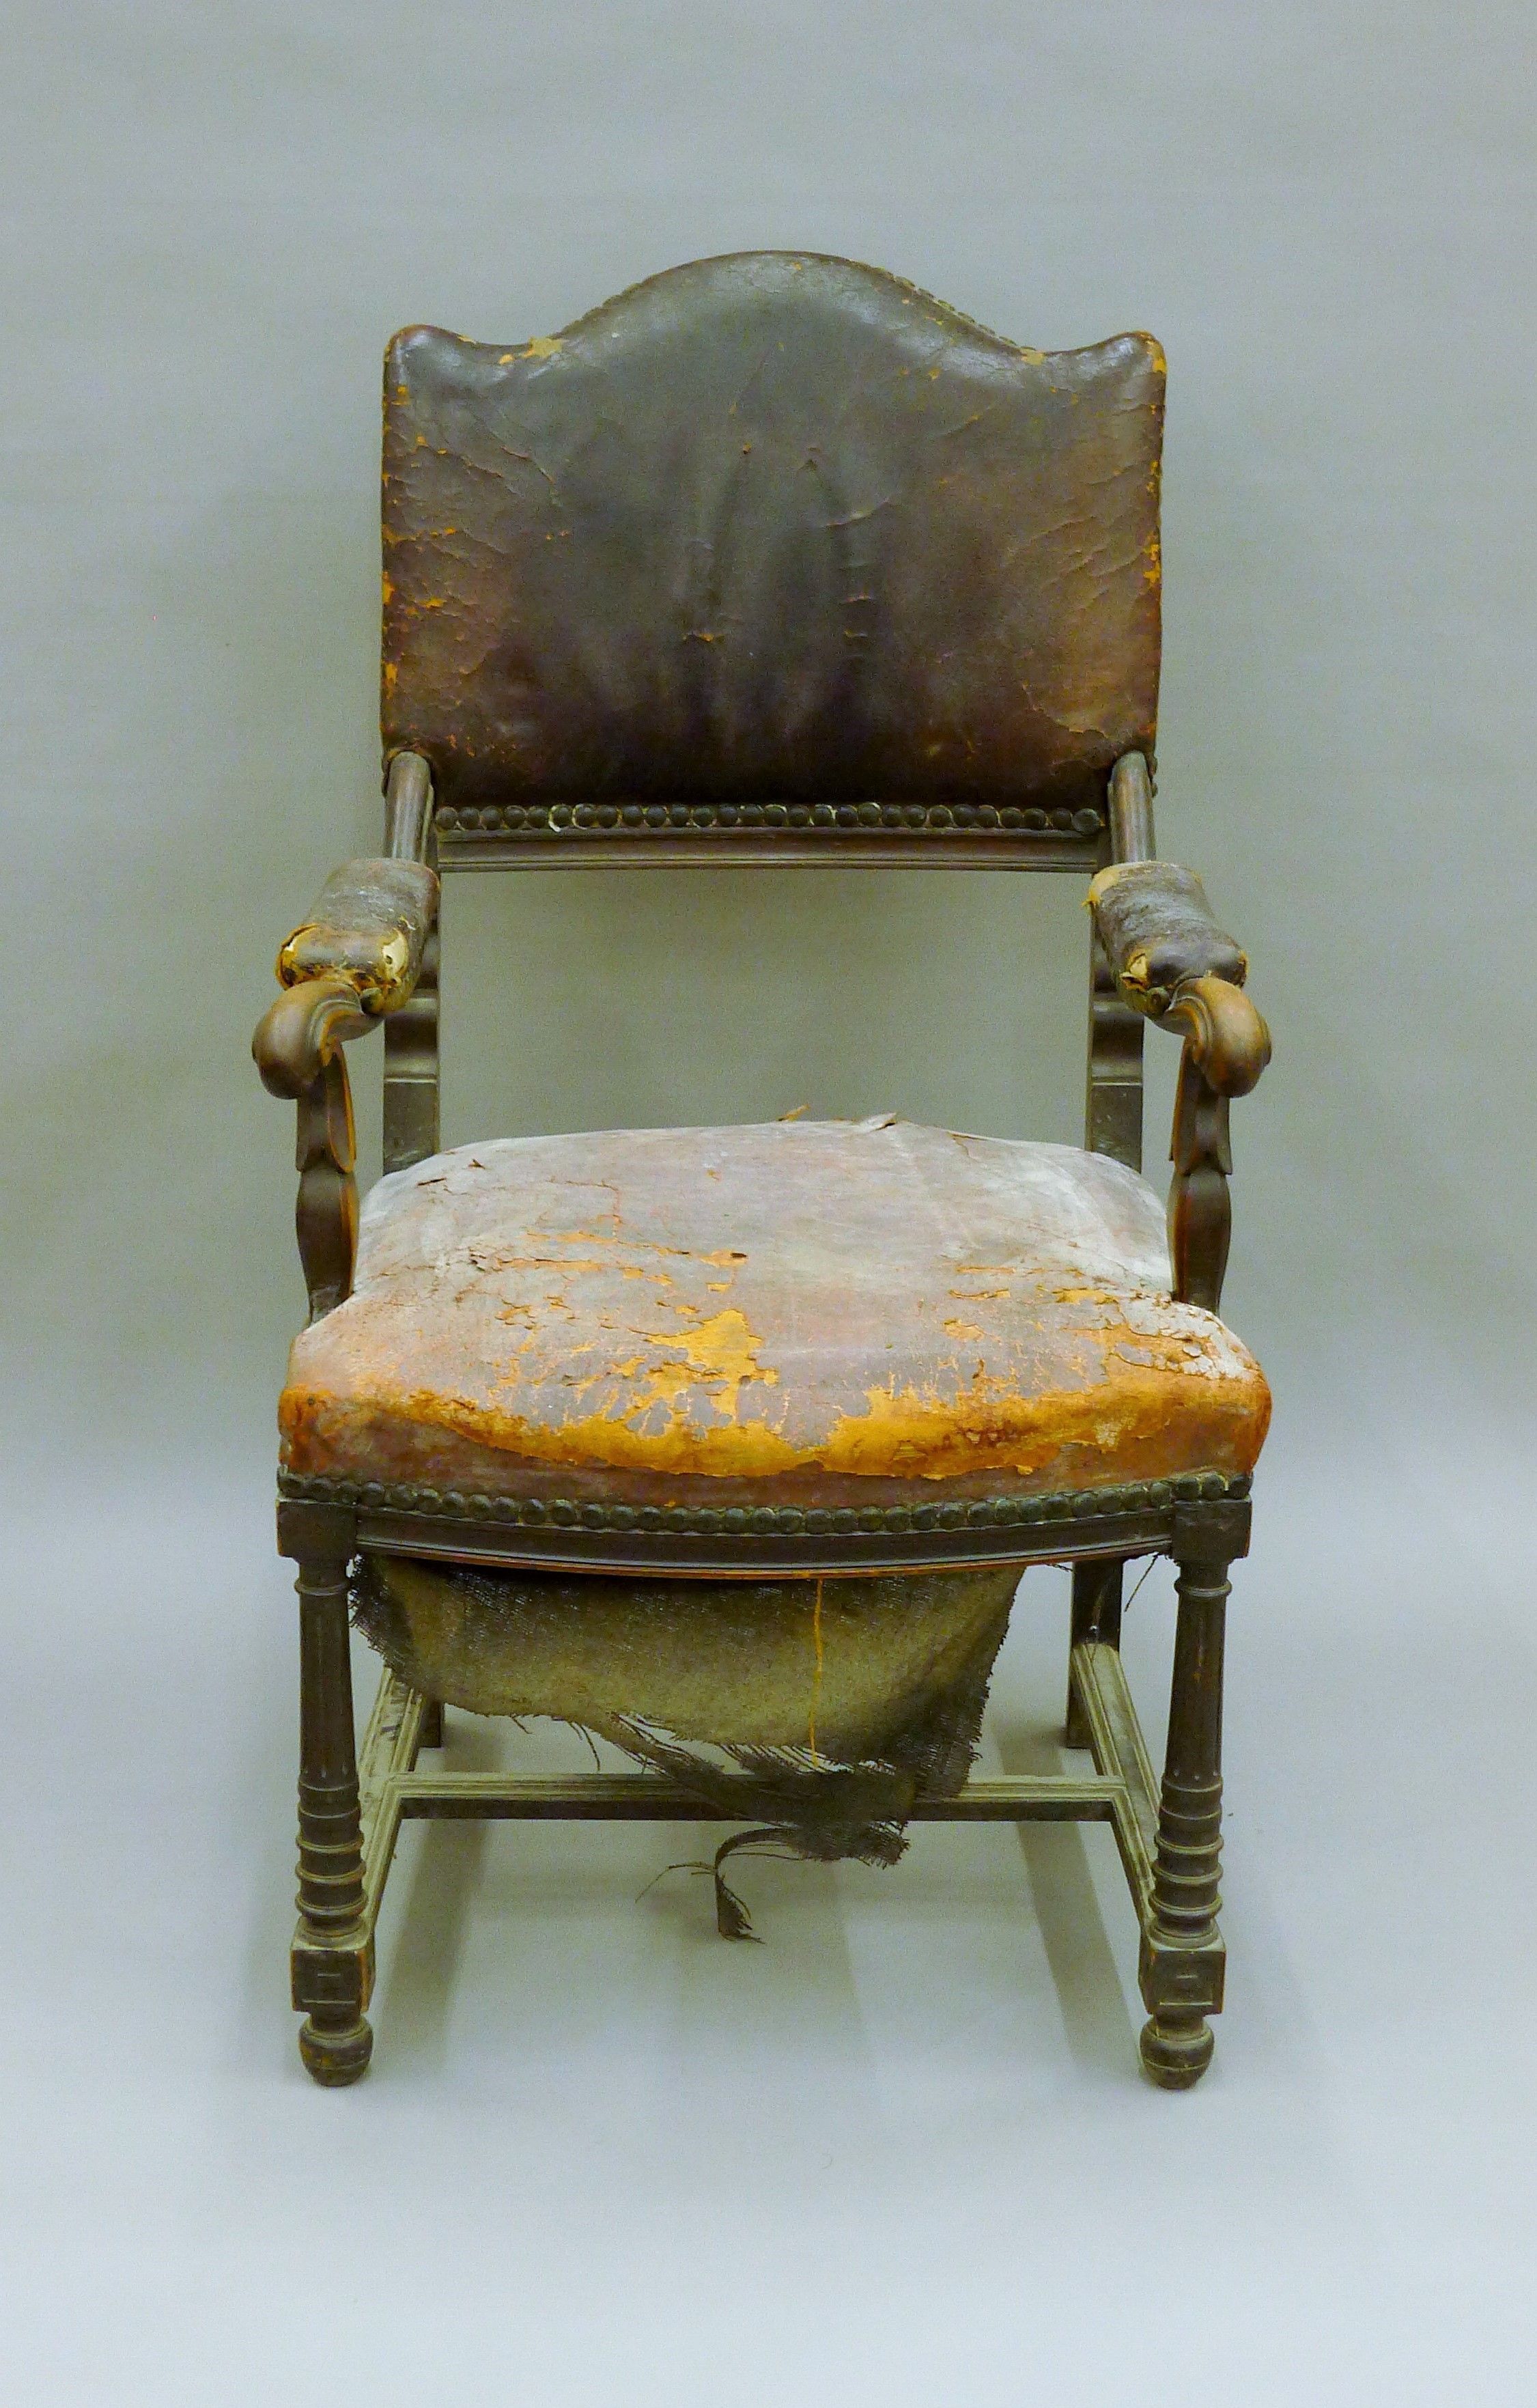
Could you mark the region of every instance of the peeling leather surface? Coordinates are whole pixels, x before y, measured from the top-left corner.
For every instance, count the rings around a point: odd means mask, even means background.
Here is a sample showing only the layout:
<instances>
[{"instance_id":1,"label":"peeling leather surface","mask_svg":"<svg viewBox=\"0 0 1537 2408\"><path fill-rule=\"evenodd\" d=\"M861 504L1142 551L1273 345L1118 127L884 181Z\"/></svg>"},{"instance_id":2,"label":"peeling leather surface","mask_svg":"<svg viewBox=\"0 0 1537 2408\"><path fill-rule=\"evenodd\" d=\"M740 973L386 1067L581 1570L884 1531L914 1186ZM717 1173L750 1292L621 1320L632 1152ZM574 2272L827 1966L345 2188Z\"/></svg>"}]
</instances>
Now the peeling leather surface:
<instances>
[{"instance_id":1,"label":"peeling leather surface","mask_svg":"<svg viewBox=\"0 0 1537 2408\"><path fill-rule=\"evenodd\" d=\"M1214 1314L1172 1300L1162 1208L1152 1189L1117 1162L1078 1151L892 1124L800 1122L717 1129L638 1130L499 1141L454 1150L378 1182L363 1208L354 1296L295 1340L280 1413L284 1460L292 1469L534 1496L550 1492L638 1501L870 1502L1121 1483L1200 1468L1248 1471L1262 1444L1270 1401L1259 1366Z\"/></svg>"},{"instance_id":2,"label":"peeling leather surface","mask_svg":"<svg viewBox=\"0 0 1537 2408\"><path fill-rule=\"evenodd\" d=\"M1241 987L1247 973L1246 955L1216 921L1200 878L1180 865L1156 860L1107 866L1091 882L1089 899L1100 938L1119 982L1147 1010L1165 1010L1179 984L1209 974Z\"/></svg>"},{"instance_id":3,"label":"peeling leather surface","mask_svg":"<svg viewBox=\"0 0 1537 2408\"><path fill-rule=\"evenodd\" d=\"M415 986L435 910L438 882L432 868L408 861L380 857L351 860L329 877L306 922L286 939L276 961L278 982L286 987L334 972L354 984L365 1010L383 1013L407 998Z\"/></svg>"},{"instance_id":4,"label":"peeling leather surface","mask_svg":"<svg viewBox=\"0 0 1537 2408\"><path fill-rule=\"evenodd\" d=\"M456 808L530 796L866 798L968 796L1099 806L1115 758L1154 745L1160 638L1159 485L1164 374L1160 346L1141 333L1047 355L1004 340L879 269L806 253L761 252L695 262L624 292L557 336L499 346L417 326L390 345L385 380L383 732L387 754L409 747L431 760L438 801Z\"/></svg>"}]
</instances>

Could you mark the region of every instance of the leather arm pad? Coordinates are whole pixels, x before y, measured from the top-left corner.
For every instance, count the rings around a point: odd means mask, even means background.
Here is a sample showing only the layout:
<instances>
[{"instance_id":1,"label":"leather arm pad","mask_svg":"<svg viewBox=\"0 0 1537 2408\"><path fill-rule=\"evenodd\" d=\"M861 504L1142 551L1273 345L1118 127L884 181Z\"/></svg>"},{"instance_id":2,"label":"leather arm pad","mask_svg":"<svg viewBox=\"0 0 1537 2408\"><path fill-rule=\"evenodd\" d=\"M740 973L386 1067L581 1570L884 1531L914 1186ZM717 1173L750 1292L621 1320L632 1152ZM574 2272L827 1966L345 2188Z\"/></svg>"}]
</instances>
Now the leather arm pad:
<instances>
[{"instance_id":1,"label":"leather arm pad","mask_svg":"<svg viewBox=\"0 0 1537 2408\"><path fill-rule=\"evenodd\" d=\"M1112 865L1097 873L1088 896L1102 944L1127 1001L1156 1020L1168 1011L1179 989L1201 978L1216 977L1233 988L1243 986L1248 967L1245 953L1216 922L1199 878L1176 864L1153 860Z\"/></svg>"},{"instance_id":2,"label":"leather arm pad","mask_svg":"<svg viewBox=\"0 0 1537 2408\"><path fill-rule=\"evenodd\" d=\"M285 989L320 979L339 979L352 989L363 1010L373 1017L387 1013L407 1001L415 986L435 910L438 883L435 872L419 863L401 859L377 858L349 861L329 877L306 920L287 938L277 957L277 977Z\"/></svg>"}]
</instances>

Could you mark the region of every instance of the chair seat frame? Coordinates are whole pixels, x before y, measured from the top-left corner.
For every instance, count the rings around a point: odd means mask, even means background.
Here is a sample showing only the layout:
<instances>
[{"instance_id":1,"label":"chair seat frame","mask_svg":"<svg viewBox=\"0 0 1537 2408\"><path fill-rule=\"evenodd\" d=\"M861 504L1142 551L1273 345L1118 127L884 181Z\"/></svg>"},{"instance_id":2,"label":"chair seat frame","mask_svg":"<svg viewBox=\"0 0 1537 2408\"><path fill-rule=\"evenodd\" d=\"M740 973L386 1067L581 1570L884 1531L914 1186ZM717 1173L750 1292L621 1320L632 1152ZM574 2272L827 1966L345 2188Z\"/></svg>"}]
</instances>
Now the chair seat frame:
<instances>
[{"instance_id":1,"label":"chair seat frame","mask_svg":"<svg viewBox=\"0 0 1537 2408\"><path fill-rule=\"evenodd\" d=\"M1212 1471L1120 1488L854 1510L642 1508L546 1498L537 1501L284 1472L278 1486L278 1550L296 1563L302 1623L298 1924L292 1952L292 1986L305 2066L325 2086L353 2083L369 2065L377 1924L401 1824L411 1819L719 1821L719 1806L653 1772L550 1778L418 1770L420 1754L442 1744L443 1709L385 1670L359 1753L349 1652L349 1567L370 1549L448 1562L659 1577L800 1579L968 1565L1071 1565L1074 1578L1065 1745L1090 1753L1095 1771L971 1780L955 1797L919 1798L915 1821L1104 1821L1112 1826L1140 1925L1141 2064L1160 2087L1189 2088L1212 2061L1210 2017L1223 2007L1225 1952L1218 1928L1224 1635L1230 1566L1249 1548L1249 1480ZM1269 1034L1245 996L1214 977L1194 978L1156 1010L1119 982L1096 934L1091 939L1086 1146L1141 1169L1143 1021L1152 1015L1185 1039L1172 1153L1170 1230L1175 1296L1217 1310L1231 1230L1228 1100L1252 1087L1269 1057ZM319 978L283 996L258 1031L255 1049L267 1085L299 1102L298 1241L315 1319L350 1293L357 1218L351 1108L342 1045L374 1024L344 980ZM594 864L631 851L622 812L531 828L521 843L433 810L430 765L406 752L390 765L386 849L392 857L463 867ZM1083 829L941 830L923 848L932 866L1062 869L1153 859L1151 778L1141 754L1126 755L1111 773L1099 838ZM384 1168L406 1168L438 1151L437 947L433 932L413 989L386 1016ZM1147 1554L1173 1558L1178 1600L1166 1757L1156 1780L1118 1655L1124 1567ZM680 814L666 851L636 850L637 861L785 859L784 839L755 824L709 842ZM859 821L824 831L841 858L899 867L887 836Z\"/></svg>"},{"instance_id":2,"label":"chair seat frame","mask_svg":"<svg viewBox=\"0 0 1537 2408\"><path fill-rule=\"evenodd\" d=\"M1101 1821L1111 1824L1140 1926L1139 1985L1149 2016L1140 2042L1143 2066L1162 2087L1189 2087L1211 2061L1210 2016L1222 2009L1225 1952L1217 1920L1220 1847L1222 1657L1229 1567L1249 1545L1248 1482L1205 1473L1136 1490L1041 1498L1031 1540L979 1524L940 1532L847 1533L840 1556L818 1535L816 1567L789 1566L782 1552L794 1539L756 1535L756 1560L720 1550L708 1532L654 1534L646 1570L676 1577L920 1570L939 1562L1074 1566L1074 1631L1070 1656L1067 1743L1089 1750L1096 1771L970 1780L956 1796L918 1798L912 1817L918 1822ZM547 1777L418 1770L421 1751L442 1745L443 1709L384 1670L360 1751L356 1750L349 1649L348 1572L355 1555L370 1549L505 1568L560 1564L598 1572L639 1570L630 1533L622 1563L600 1552L614 1537L592 1528L553 1526L530 1547L468 1512L423 1512L372 1484L342 1496L348 1484L287 1480L278 1511L279 1551L296 1561L304 1627L298 1924L292 1956L293 2007L306 2015L300 2048L310 2073L326 2086L355 2081L369 2062L377 1919L402 1822L413 1819L719 1822L720 1806L654 1772ZM1168 1554L1177 1565L1178 1616L1167 1763L1156 1781L1118 1653L1122 1568L1144 1553ZM686 1552L690 1534L711 1553L707 1563Z\"/></svg>"}]
</instances>

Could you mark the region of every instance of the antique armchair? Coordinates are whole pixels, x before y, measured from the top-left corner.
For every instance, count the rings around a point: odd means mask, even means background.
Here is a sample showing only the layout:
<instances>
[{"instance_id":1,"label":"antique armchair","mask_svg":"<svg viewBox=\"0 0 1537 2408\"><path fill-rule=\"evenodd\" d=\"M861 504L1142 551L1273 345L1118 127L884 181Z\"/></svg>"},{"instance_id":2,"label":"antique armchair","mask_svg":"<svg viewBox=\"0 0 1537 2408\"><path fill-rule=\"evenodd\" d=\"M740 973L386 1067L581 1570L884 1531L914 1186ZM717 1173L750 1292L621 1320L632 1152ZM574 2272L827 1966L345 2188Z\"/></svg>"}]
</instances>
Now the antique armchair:
<instances>
[{"instance_id":1,"label":"antique armchair","mask_svg":"<svg viewBox=\"0 0 1537 2408\"><path fill-rule=\"evenodd\" d=\"M1223 1613L1270 1404L1259 1367L1217 1317L1229 1238L1229 1101L1256 1084L1270 1041L1197 879L1155 858L1151 781L1160 648L1159 487L1164 363L1144 334L1049 355L1004 341L891 276L835 258L766 251L683 265L612 299L561 335L498 349L419 326L390 346L384 396L383 854L338 871L278 957L280 989L253 1042L265 1085L298 1103L298 1240L311 1307L282 1396L278 1529L302 1600L298 1914L292 1979L305 2064L326 2085L365 2070L376 1917L403 1816L676 1818L742 1826L715 1856L720 1929L748 1931L721 1861L770 1834L809 1856L894 1860L910 1819L1093 1818L1111 1823L1140 1919L1145 2069L1164 2086L1188 2086L1208 2064L1225 1961L1217 1928ZM438 1150L436 893L449 869L815 863L1051 871L1086 882L1091 912L1087 1129L1082 1152L870 1121L578 1135ZM1020 1572L1040 1562L1074 1567L1066 1744L1091 1752L1094 1770L995 1780L968 1777L989 1675ZM560 1780L420 1768L442 1739L442 1709L559 1715L617 1742L637 1768ZM1178 1612L1166 1765L1154 1779L1117 1654L1124 1566L1160 1552L1177 1565ZM1169 1213L1140 1176L1144 1020L1182 1039ZM384 1169L359 1219L345 1043L384 1025ZM386 1660L359 1760L349 1668L349 1610Z\"/></svg>"}]
</instances>

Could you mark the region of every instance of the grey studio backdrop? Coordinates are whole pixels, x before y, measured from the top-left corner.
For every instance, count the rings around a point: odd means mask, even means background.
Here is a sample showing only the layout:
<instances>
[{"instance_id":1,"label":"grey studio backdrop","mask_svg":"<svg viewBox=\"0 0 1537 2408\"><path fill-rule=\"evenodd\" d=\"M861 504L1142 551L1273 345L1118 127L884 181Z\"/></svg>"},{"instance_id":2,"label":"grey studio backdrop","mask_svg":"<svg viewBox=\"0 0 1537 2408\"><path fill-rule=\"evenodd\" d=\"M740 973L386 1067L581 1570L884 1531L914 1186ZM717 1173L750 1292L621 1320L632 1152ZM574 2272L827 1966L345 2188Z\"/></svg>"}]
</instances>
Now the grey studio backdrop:
<instances>
[{"instance_id":1,"label":"grey studio backdrop","mask_svg":"<svg viewBox=\"0 0 1537 2408\"><path fill-rule=\"evenodd\" d=\"M1532 2214L1531 1643L1522 1512L1530 1490L1533 321L1530 12L1511 6L733 5L56 6L6 11L0 523L5 768L6 1818L2 2255L15 2398L317 2402L355 2383L374 2396L764 2402L813 2383L849 2401L1494 2401L1523 2346ZM895 1873L764 1865L751 1876L762 1949L723 1949L685 1874L635 1897L676 1848L666 1832L413 1830L391 1891L375 2071L358 2093L317 2095L298 2071L283 1990L294 1752L292 1601L271 1545L272 1408L302 1295L292 1240L292 1113L262 1094L246 1053L278 943L334 862L377 846L377 384L382 341L405 321L526 338L677 260L759 245L831 250L887 265L1017 339L1059 348L1147 325L1170 353L1160 830L1247 944L1277 1058L1235 1121L1237 1235L1225 1310L1272 1372L1278 1414L1234 1611L1230 1692L1230 2005L1206 2087L1167 2100L1135 2079L1130 1917L1101 1832L924 1832ZM1079 1132L1087 925L1068 881L731 870L462 881L447 896L448 1135L870 1111L1071 1141ZM989 1727L991 1763L1049 1762L1066 1628L1060 1575L1025 1585ZM1157 1737L1171 1620L1161 1573L1131 1614L1127 1649ZM1159 1176L1176 1049L1152 1035L1148 1164ZM377 1148L377 1042L352 1050L365 1151Z\"/></svg>"}]
</instances>

